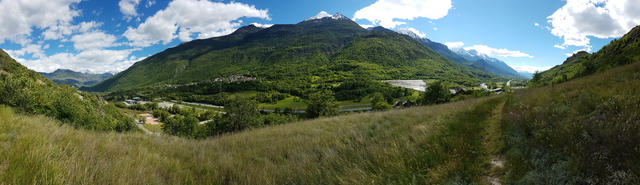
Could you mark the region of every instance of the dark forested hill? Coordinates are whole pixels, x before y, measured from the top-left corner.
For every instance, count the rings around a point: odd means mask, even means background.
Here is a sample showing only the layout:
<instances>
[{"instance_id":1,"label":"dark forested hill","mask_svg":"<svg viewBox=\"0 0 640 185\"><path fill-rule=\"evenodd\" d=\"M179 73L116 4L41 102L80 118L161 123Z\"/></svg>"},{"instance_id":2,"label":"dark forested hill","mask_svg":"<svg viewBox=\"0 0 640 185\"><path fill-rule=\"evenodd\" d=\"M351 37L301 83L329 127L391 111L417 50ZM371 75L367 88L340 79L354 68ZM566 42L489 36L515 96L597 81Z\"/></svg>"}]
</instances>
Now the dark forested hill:
<instances>
[{"instance_id":1,"label":"dark forested hill","mask_svg":"<svg viewBox=\"0 0 640 185\"><path fill-rule=\"evenodd\" d=\"M43 76L59 84L63 84L75 87L77 88L87 86L92 86L114 75L109 73L99 74L93 74L77 72L71 70L63 69L59 69L51 73L39 73Z\"/></svg>"},{"instance_id":2,"label":"dark forested hill","mask_svg":"<svg viewBox=\"0 0 640 185\"><path fill-rule=\"evenodd\" d=\"M132 129L134 125L133 121L120 112L114 105L108 104L93 95L77 91L74 87L61 86L41 76L36 72L32 71L21 65L13 59L4 51L0 50L0 105L5 105L14 107L20 111L29 114L40 114L55 118L65 123L67 123L77 128L84 128L98 130L109 130L126 131Z\"/></svg>"},{"instance_id":3,"label":"dark forested hill","mask_svg":"<svg viewBox=\"0 0 640 185\"><path fill-rule=\"evenodd\" d=\"M640 61L640 26L637 26L621 38L612 41L598 52L591 54L584 52L579 52L568 58L563 64L553 67L553 68L535 75L530 82L530 86L540 86L564 82L576 78L599 72L618 66Z\"/></svg>"},{"instance_id":4,"label":"dark forested hill","mask_svg":"<svg viewBox=\"0 0 640 185\"><path fill-rule=\"evenodd\" d=\"M366 76L376 79L445 79L461 84L476 85L481 81L498 79L496 76L452 62L425 46L401 34L390 32L368 31L344 16L337 14L330 17L306 20L297 24L277 25L264 29L253 26L246 26L227 36L191 41L166 50L137 63L128 69L103 82L84 90L97 91L115 91L163 85L187 84L197 82L208 82L235 75L241 75L258 79L260 84L268 84L269 88L284 91L291 91L291 89L303 89L321 83L336 83L357 76Z\"/></svg>"}]
</instances>

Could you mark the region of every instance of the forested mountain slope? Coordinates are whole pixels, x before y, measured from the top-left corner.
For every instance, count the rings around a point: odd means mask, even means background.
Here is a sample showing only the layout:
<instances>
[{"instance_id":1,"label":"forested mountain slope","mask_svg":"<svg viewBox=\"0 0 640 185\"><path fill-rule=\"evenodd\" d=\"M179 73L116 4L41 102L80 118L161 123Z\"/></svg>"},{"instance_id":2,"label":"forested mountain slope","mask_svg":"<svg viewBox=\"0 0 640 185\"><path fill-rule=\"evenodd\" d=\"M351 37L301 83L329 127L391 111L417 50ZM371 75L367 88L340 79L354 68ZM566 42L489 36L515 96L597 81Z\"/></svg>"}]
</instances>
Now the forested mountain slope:
<instances>
[{"instance_id":1,"label":"forested mountain slope","mask_svg":"<svg viewBox=\"0 0 640 185\"><path fill-rule=\"evenodd\" d=\"M277 25L264 29L250 25L242 28L227 36L191 41L152 56L135 64L130 68L87 90L96 91L112 91L171 84L183 84L197 82L207 82L233 75L242 75L256 78L262 83L282 92L288 92L292 89L305 89L312 83L337 83L361 74L378 80L391 79L445 79L461 84L476 85L481 81L499 79L490 74L451 62L427 47L401 34L366 30L346 17L335 15L331 17L307 20L297 24L285 25Z\"/></svg>"}]
</instances>

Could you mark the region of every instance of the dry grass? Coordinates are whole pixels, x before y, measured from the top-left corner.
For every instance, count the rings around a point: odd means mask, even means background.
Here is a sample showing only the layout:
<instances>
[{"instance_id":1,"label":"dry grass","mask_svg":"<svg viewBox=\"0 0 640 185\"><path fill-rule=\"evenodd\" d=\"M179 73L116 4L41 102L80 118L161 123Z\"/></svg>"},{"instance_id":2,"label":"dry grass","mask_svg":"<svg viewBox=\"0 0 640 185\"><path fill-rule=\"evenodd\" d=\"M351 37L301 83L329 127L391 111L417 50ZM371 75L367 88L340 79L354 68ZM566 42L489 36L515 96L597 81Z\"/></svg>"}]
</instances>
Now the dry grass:
<instances>
[{"instance_id":1,"label":"dry grass","mask_svg":"<svg viewBox=\"0 0 640 185\"><path fill-rule=\"evenodd\" d=\"M78 130L59 124L48 118L15 115L9 108L0 108L0 184L211 184L409 184L442 183L455 180L460 181L475 180L474 174L466 173L465 163L480 163L474 153L474 160L467 160L465 152L469 146L459 139L472 139L476 137L473 133L453 132L446 126L458 121L457 128L479 123L478 119L485 119L482 105L487 104L487 98L450 104L374 113L367 113L309 121L265 128L204 140L192 140L167 136L150 136L137 133L121 134ZM446 143L457 143L461 145L449 149ZM462 129L478 134L479 125L476 130ZM461 135L473 135L468 138Z\"/></svg>"},{"instance_id":2,"label":"dry grass","mask_svg":"<svg viewBox=\"0 0 640 185\"><path fill-rule=\"evenodd\" d=\"M557 85L531 89L517 92L507 101L503 114L504 119L503 124L507 147L506 151L509 170L508 179L515 184L640 184L640 178L640 101L640 63L635 63Z\"/></svg>"}]
</instances>

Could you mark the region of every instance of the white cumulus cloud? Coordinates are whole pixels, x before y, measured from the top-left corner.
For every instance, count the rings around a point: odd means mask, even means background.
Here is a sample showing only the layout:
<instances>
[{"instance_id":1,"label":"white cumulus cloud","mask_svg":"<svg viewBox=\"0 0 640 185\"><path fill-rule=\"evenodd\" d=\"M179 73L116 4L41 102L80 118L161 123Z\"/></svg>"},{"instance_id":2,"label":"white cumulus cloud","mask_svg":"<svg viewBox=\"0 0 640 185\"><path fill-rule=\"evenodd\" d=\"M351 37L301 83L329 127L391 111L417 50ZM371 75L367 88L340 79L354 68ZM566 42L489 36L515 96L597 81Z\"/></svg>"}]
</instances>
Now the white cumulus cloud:
<instances>
[{"instance_id":1,"label":"white cumulus cloud","mask_svg":"<svg viewBox=\"0 0 640 185\"><path fill-rule=\"evenodd\" d=\"M140 1L141 0L120 0L118 4L120 9L120 12L124 15L126 20L130 20L134 17L138 15L136 8L139 5Z\"/></svg>"},{"instance_id":2,"label":"white cumulus cloud","mask_svg":"<svg viewBox=\"0 0 640 185\"><path fill-rule=\"evenodd\" d=\"M33 44L29 44L17 50L8 50L6 51L9 55L14 56L22 57L28 54L30 54L34 57L44 57L45 55L42 49L41 45Z\"/></svg>"},{"instance_id":3,"label":"white cumulus cloud","mask_svg":"<svg viewBox=\"0 0 640 185\"><path fill-rule=\"evenodd\" d=\"M511 57L523 57L532 58L534 57L530 55L519 51L514 51L507 49L500 49L494 48L484 45L474 45L472 46L463 48L466 50L475 50L479 53L484 54L490 56Z\"/></svg>"},{"instance_id":4,"label":"white cumulus cloud","mask_svg":"<svg viewBox=\"0 0 640 185\"><path fill-rule=\"evenodd\" d=\"M619 37L623 35L635 26L640 24L640 0L567 0L565 5L556 11L551 16L547 17L548 21L551 25L551 33L556 36L564 39L563 47L572 46L584 47L589 45L590 41L589 37L604 38L612 38Z\"/></svg>"},{"instance_id":5,"label":"white cumulus cloud","mask_svg":"<svg viewBox=\"0 0 640 185\"><path fill-rule=\"evenodd\" d=\"M444 43L448 48L452 49L457 48L462 48L464 45L464 43L462 42L446 42Z\"/></svg>"},{"instance_id":6,"label":"white cumulus cloud","mask_svg":"<svg viewBox=\"0 0 640 185\"><path fill-rule=\"evenodd\" d=\"M114 42L116 41L116 37L110 34L107 34L103 32L99 31L93 31L95 32L91 32L75 35L71 38L71 40L74 44L74 48L77 50L83 50L98 49L115 46Z\"/></svg>"},{"instance_id":7,"label":"white cumulus cloud","mask_svg":"<svg viewBox=\"0 0 640 185\"><path fill-rule=\"evenodd\" d=\"M434 20L444 18L452 7L451 0L377 0L376 2L368 6L357 11L354 16L354 20L363 19L367 20L375 25L378 25L389 28L395 28L396 26L405 24L407 23L399 20L412 20L418 18L426 18Z\"/></svg>"},{"instance_id":8,"label":"white cumulus cloud","mask_svg":"<svg viewBox=\"0 0 640 185\"><path fill-rule=\"evenodd\" d=\"M242 21L238 19L243 17L258 18L269 20L268 10L264 10L256 9L254 6L236 2L222 3L224 2L213 2L206 0L175 0L170 3L166 9L158 11L156 14L148 18L136 28L129 27L123 35L130 41L132 46L141 46L146 47L161 42L165 45L178 37L183 41L192 39L192 35L198 38L205 38L224 35L231 33L241 26Z\"/></svg>"},{"instance_id":9,"label":"white cumulus cloud","mask_svg":"<svg viewBox=\"0 0 640 185\"><path fill-rule=\"evenodd\" d=\"M519 72L523 72L532 73L545 71L553 67L549 66L539 66L521 65L510 65L513 69Z\"/></svg>"},{"instance_id":10,"label":"white cumulus cloud","mask_svg":"<svg viewBox=\"0 0 640 185\"><path fill-rule=\"evenodd\" d=\"M82 0L2 0L0 3L0 26L0 44L7 40L7 39L24 45L29 42L26 37L31 34L34 28L45 29L55 29L70 35L70 31L64 29L64 27L69 26L74 17L75 17L81 13L72 6Z\"/></svg>"},{"instance_id":11,"label":"white cumulus cloud","mask_svg":"<svg viewBox=\"0 0 640 185\"><path fill-rule=\"evenodd\" d=\"M70 69L76 71L92 73L106 73L104 72L115 73L125 70L136 62L145 59L141 58L129 57L130 54L137 49L119 50L106 50L95 49L83 51L77 54L69 53L58 53L53 55L32 60L24 59L9 52L8 53L20 63L33 70L41 72L52 72L58 69Z\"/></svg>"}]
</instances>

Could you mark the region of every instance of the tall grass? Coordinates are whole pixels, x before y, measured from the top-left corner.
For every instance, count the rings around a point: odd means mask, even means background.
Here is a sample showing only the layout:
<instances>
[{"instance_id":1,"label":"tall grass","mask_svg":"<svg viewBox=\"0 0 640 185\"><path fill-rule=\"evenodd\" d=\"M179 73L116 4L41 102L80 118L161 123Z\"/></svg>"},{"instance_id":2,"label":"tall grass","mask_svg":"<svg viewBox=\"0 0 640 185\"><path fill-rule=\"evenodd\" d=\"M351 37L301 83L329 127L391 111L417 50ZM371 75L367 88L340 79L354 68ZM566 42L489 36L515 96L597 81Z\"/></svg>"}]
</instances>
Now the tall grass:
<instances>
[{"instance_id":1,"label":"tall grass","mask_svg":"<svg viewBox=\"0 0 640 185\"><path fill-rule=\"evenodd\" d=\"M167 136L150 136L137 133L111 133L77 130L45 117L30 117L14 114L10 108L0 108L0 184L231 184L435 184L478 181L483 174L482 169L486 161L485 153L480 146L482 124L498 100L480 99L430 107L423 107L385 112L367 113L308 121L254 130L203 140L192 140Z\"/></svg>"},{"instance_id":2,"label":"tall grass","mask_svg":"<svg viewBox=\"0 0 640 185\"><path fill-rule=\"evenodd\" d=\"M503 127L507 146L504 151L507 155L510 171L508 178L511 183L518 184L640 184L640 124L640 62L558 85L519 91L509 98L504 109Z\"/></svg>"}]
</instances>

